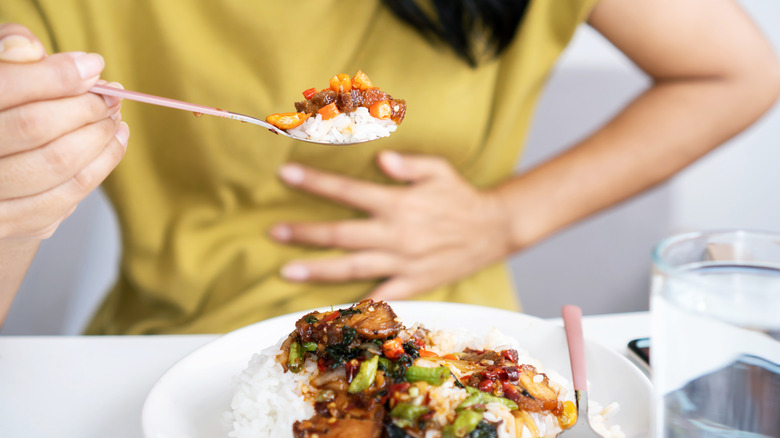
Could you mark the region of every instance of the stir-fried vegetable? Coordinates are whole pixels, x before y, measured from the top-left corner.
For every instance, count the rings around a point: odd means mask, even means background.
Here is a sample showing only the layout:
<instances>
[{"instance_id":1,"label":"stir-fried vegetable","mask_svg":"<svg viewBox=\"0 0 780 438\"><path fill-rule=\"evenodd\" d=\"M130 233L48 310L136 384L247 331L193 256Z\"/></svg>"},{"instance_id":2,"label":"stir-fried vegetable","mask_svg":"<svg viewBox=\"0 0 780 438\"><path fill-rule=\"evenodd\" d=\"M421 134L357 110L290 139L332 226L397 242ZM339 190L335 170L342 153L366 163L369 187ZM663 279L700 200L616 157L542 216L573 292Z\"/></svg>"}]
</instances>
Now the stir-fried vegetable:
<instances>
[{"instance_id":1,"label":"stir-fried vegetable","mask_svg":"<svg viewBox=\"0 0 780 438\"><path fill-rule=\"evenodd\" d=\"M456 408L459 409L463 409L477 404L500 403L512 410L518 409L518 405L514 401L501 397L497 397L487 393L483 392L471 387L464 388L471 394Z\"/></svg>"},{"instance_id":2,"label":"stir-fried vegetable","mask_svg":"<svg viewBox=\"0 0 780 438\"><path fill-rule=\"evenodd\" d=\"M383 351L385 356L390 359L396 359L404 354L403 341L397 337L392 339L388 340L383 343Z\"/></svg>"},{"instance_id":3,"label":"stir-fried vegetable","mask_svg":"<svg viewBox=\"0 0 780 438\"><path fill-rule=\"evenodd\" d=\"M413 421L430 410L430 408L426 406L422 405L417 405L409 403L399 403L390 411L390 416L394 418L405 420L409 422Z\"/></svg>"},{"instance_id":4,"label":"stir-fried vegetable","mask_svg":"<svg viewBox=\"0 0 780 438\"><path fill-rule=\"evenodd\" d=\"M563 405L564 405L563 413L557 417L559 424L563 430L572 427L576 423L577 419L577 409L575 403L571 401L565 401Z\"/></svg>"},{"instance_id":5,"label":"stir-fried vegetable","mask_svg":"<svg viewBox=\"0 0 780 438\"><path fill-rule=\"evenodd\" d=\"M290 112L286 113L278 113L270 115L266 118L267 122L281 129L291 129L301 125L304 121L310 117L310 114L294 112Z\"/></svg>"},{"instance_id":6,"label":"stir-fried vegetable","mask_svg":"<svg viewBox=\"0 0 780 438\"><path fill-rule=\"evenodd\" d=\"M378 368L379 356L374 356L370 359L362 362L357 374L349 385L348 392L353 394L364 391L370 387L374 382L376 378Z\"/></svg>"},{"instance_id":7,"label":"stir-fried vegetable","mask_svg":"<svg viewBox=\"0 0 780 438\"><path fill-rule=\"evenodd\" d=\"M290 346L289 354L288 359L288 369L294 373L298 373L302 370L304 358L304 351L300 343L294 341Z\"/></svg>"},{"instance_id":8,"label":"stir-fried vegetable","mask_svg":"<svg viewBox=\"0 0 780 438\"><path fill-rule=\"evenodd\" d=\"M372 83L366 74L359 69L357 73L352 79L352 88L355 89L364 91L368 89L373 87Z\"/></svg>"},{"instance_id":9,"label":"stir-fried vegetable","mask_svg":"<svg viewBox=\"0 0 780 438\"><path fill-rule=\"evenodd\" d=\"M455 420L452 424L447 426L441 431L444 438L451 438L455 437L460 438L464 437L472 432L482 420L483 416L482 412L470 409L466 409L459 412Z\"/></svg>"},{"instance_id":10,"label":"stir-fried vegetable","mask_svg":"<svg viewBox=\"0 0 780 438\"><path fill-rule=\"evenodd\" d=\"M390 118L392 114L392 108L389 101L383 100L372 104L369 108L369 112L372 116L376 118L385 120Z\"/></svg>"},{"instance_id":11,"label":"stir-fried vegetable","mask_svg":"<svg viewBox=\"0 0 780 438\"><path fill-rule=\"evenodd\" d=\"M331 90L337 92L341 92L350 91L352 88L352 81L348 74L338 74L332 77L329 82Z\"/></svg>"},{"instance_id":12,"label":"stir-fried vegetable","mask_svg":"<svg viewBox=\"0 0 780 438\"><path fill-rule=\"evenodd\" d=\"M410 382L424 381L435 386L439 386L443 384L450 375L450 370L445 367L434 367L432 368L416 366L410 366L406 371L405 378Z\"/></svg>"},{"instance_id":13,"label":"stir-fried vegetable","mask_svg":"<svg viewBox=\"0 0 780 438\"><path fill-rule=\"evenodd\" d=\"M333 102L321 108L318 112L322 117L323 120L328 120L340 114L340 112L335 102Z\"/></svg>"}]
</instances>

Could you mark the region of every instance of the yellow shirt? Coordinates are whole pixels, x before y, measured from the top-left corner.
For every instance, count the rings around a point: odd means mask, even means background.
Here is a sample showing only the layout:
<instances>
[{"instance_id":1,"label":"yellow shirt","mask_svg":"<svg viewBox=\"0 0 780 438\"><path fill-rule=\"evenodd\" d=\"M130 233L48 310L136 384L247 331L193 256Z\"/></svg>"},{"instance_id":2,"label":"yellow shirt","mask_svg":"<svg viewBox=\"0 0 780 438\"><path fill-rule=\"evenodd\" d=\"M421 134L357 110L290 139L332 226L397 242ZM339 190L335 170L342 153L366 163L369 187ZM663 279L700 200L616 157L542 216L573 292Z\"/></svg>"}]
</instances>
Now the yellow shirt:
<instances>
[{"instance_id":1,"label":"yellow shirt","mask_svg":"<svg viewBox=\"0 0 780 438\"><path fill-rule=\"evenodd\" d=\"M0 21L23 23L39 36L49 51L97 51L107 60L103 79L120 82L127 88L261 117L274 112L292 111L304 88L324 88L332 74L364 71L379 88L409 103L405 121L390 138L352 147L319 146L286 139L251 125L128 101L123 102L122 116L132 130L127 156L103 185L118 215L122 233L122 260L118 282L99 310L88 331L95 334L186 333L224 332L273 316L302 309L357 301L377 285L372 280L345 284L302 284L286 282L277 274L281 265L292 259L335 256L340 251L280 245L266 237L270 226L283 221L327 221L363 216L359 212L284 186L275 175L282 163L295 162L367 180L389 183L374 162L379 150L435 154L445 158L476 187L490 187L511 176L530 124L534 104L558 56L597 0L536 0L531 4L518 35L502 57L472 70L443 45L431 45L375 0L296 0L292 2L232 0L39 0L5 0L0 3ZM499 264L419 297L516 309L518 304L505 266Z\"/></svg>"}]
</instances>

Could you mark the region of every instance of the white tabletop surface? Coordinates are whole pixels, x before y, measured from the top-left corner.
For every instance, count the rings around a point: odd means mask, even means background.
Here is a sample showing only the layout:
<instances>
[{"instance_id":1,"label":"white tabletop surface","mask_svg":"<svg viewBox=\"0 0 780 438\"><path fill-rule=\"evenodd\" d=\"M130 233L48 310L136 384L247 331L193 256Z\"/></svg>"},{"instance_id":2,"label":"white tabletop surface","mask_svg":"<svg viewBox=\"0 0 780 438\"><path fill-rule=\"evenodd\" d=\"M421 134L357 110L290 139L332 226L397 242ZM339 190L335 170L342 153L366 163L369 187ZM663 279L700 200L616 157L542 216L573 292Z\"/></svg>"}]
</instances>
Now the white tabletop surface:
<instances>
[{"instance_id":1,"label":"white tabletop surface","mask_svg":"<svg viewBox=\"0 0 780 438\"><path fill-rule=\"evenodd\" d=\"M142 438L140 418L145 397L158 378L177 361L206 343L217 338L217 335L185 335L181 336L67 337L0 337L0 438L26 437L89 438ZM647 312L584 317L583 326L586 338L604 345L627 356L626 344L631 339L648 336L650 331L650 318Z\"/></svg>"}]
</instances>

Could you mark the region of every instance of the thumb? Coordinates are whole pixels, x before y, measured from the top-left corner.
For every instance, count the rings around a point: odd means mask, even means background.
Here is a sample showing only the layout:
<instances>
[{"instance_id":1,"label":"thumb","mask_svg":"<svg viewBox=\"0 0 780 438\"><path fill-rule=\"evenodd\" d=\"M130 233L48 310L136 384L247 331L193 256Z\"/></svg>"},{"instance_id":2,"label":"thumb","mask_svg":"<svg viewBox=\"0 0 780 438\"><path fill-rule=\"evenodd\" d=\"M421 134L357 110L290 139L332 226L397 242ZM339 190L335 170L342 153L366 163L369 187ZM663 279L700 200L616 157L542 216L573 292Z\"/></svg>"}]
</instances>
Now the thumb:
<instances>
[{"instance_id":1,"label":"thumb","mask_svg":"<svg viewBox=\"0 0 780 438\"><path fill-rule=\"evenodd\" d=\"M446 177L450 177L454 171L448 162L442 158L428 155L404 155L391 151L384 151L379 154L378 160L380 168L389 176L397 181L414 182L420 182L436 178Z\"/></svg>"},{"instance_id":2,"label":"thumb","mask_svg":"<svg viewBox=\"0 0 780 438\"><path fill-rule=\"evenodd\" d=\"M44 47L38 39L25 27L17 24L5 24L0 26L0 61L13 62L32 62L40 60L46 55Z\"/></svg>"}]
</instances>

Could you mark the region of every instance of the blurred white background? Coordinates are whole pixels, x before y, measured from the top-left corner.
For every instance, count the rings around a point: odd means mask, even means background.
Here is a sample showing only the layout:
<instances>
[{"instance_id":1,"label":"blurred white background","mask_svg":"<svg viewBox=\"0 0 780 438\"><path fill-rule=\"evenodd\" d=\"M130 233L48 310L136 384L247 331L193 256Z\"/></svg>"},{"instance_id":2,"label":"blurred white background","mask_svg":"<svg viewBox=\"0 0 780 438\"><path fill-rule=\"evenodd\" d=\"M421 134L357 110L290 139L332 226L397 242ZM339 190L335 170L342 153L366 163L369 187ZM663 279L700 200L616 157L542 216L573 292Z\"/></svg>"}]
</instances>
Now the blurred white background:
<instances>
[{"instance_id":1,"label":"blurred white background","mask_svg":"<svg viewBox=\"0 0 780 438\"><path fill-rule=\"evenodd\" d=\"M648 306L650 256L652 248L662 237L681 231L724 228L747 228L780 231L780 209L777 166L780 161L780 108L780 103L758 123L660 187L572 227L510 260L519 295L527 313L544 317L558 317L562 304L578 304L586 315L646 310ZM35 335L78 334L116 276L119 260L120 237L115 217L103 194L98 191L89 196L51 238L43 242L11 309L0 335ZM517 168L523 170L562 150L603 123L649 84L647 78L601 36L587 26L582 26L561 59L540 103L525 155ZM780 54L780 3L775 0L742 0L741 4L753 17Z\"/></svg>"}]
</instances>

